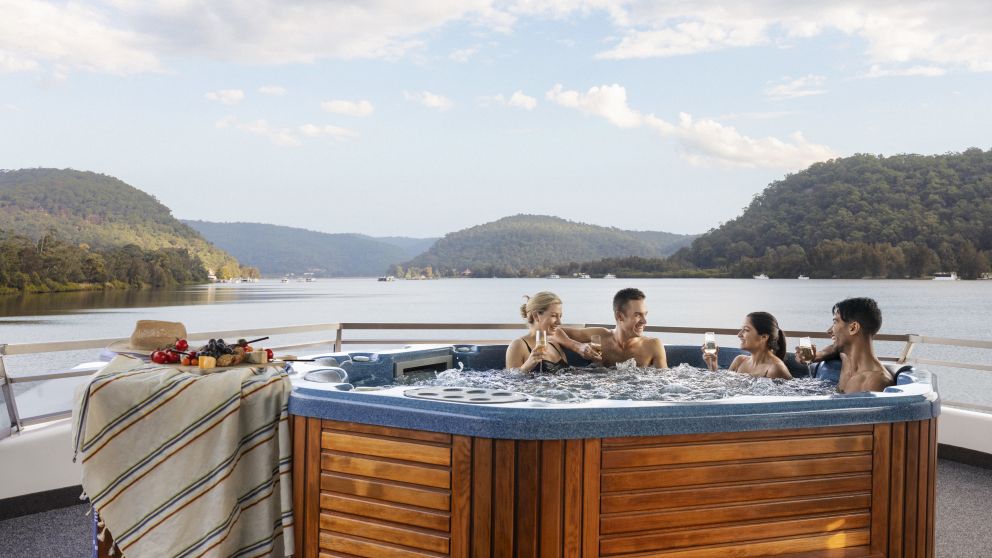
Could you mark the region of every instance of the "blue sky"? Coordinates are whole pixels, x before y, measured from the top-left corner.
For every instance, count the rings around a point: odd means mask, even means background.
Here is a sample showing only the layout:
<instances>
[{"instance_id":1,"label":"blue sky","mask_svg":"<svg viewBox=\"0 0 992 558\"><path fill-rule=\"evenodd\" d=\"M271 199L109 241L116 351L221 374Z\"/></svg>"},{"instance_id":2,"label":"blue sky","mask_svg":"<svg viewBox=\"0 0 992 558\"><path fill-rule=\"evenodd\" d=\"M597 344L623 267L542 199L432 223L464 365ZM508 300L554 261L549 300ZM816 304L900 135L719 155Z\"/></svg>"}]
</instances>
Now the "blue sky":
<instances>
[{"instance_id":1,"label":"blue sky","mask_svg":"<svg viewBox=\"0 0 992 558\"><path fill-rule=\"evenodd\" d=\"M175 0L81 2L0 1L0 168L69 167L113 175L159 198L179 218L273 223L329 232L356 232L374 235L435 236L516 213L551 214L581 222L632 229L699 233L735 216L769 183L814 162L855 153L942 153L988 146L992 113L992 12L984 2L650 2L599 0L292 2L270 0L198 2Z\"/></svg>"}]
</instances>

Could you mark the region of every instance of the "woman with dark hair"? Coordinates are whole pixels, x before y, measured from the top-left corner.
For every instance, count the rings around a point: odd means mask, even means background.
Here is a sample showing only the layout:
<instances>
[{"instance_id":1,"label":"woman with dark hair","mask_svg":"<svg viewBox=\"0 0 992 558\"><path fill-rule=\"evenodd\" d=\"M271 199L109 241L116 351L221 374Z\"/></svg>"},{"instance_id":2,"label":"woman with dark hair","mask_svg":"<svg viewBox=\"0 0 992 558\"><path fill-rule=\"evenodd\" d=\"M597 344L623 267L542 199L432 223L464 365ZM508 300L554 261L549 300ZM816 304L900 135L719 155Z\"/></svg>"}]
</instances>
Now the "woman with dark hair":
<instances>
[{"instance_id":1,"label":"woman with dark hair","mask_svg":"<svg viewBox=\"0 0 992 558\"><path fill-rule=\"evenodd\" d=\"M735 358L728 369L732 371L748 374L757 377L792 379L784 360L786 353L786 335L779 327L776 318L767 312L753 312L747 315L738 336L740 340L740 348L751 353L750 355L740 355ZM703 357L709 369L713 371L717 370L717 353L709 354L704 350Z\"/></svg>"}]
</instances>

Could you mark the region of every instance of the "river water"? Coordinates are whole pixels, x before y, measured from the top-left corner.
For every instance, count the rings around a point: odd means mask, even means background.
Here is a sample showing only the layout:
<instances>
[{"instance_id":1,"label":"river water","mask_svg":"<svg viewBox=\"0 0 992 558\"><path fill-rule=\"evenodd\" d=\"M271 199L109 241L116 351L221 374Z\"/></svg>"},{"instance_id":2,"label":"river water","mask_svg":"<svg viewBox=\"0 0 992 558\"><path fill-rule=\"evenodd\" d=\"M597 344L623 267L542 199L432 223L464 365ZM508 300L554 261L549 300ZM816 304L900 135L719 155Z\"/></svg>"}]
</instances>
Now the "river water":
<instances>
[{"instance_id":1,"label":"river water","mask_svg":"<svg viewBox=\"0 0 992 558\"><path fill-rule=\"evenodd\" d=\"M874 297L883 311L882 333L911 334L992 341L992 281L644 279L640 280L572 279L462 279L380 282L373 279L321 279L311 283L264 280L257 283L204 285L165 290L66 293L0 297L0 344L120 337L128 337L137 319L157 319L183 322L189 331L242 329L247 333L265 327L337 322L413 322L522 323L519 312L522 295L550 289L563 298L566 323L612 323L611 299L618 288L640 287L647 295L649 325L738 328L747 312L762 310L773 313L786 331L825 330L830 324L832 304L853 295ZM992 372L927 367L939 374L939 388L943 399L961 403L992 407ZM9 373L21 376L62 369L75 362L96 359L96 351L88 354L71 353L6 359ZM992 364L992 351L923 345L914 350L914 357ZM701 344L701 336L665 335L664 342ZM878 343L879 355L897 355L902 346L894 343ZM489 331L485 338L510 338L520 334L512 331ZM736 343L734 336L719 336L718 343L729 347ZM406 337L426 338L427 332L405 332ZM450 338L459 337L453 332L443 333ZM372 334L384 338L384 331Z\"/></svg>"}]
</instances>

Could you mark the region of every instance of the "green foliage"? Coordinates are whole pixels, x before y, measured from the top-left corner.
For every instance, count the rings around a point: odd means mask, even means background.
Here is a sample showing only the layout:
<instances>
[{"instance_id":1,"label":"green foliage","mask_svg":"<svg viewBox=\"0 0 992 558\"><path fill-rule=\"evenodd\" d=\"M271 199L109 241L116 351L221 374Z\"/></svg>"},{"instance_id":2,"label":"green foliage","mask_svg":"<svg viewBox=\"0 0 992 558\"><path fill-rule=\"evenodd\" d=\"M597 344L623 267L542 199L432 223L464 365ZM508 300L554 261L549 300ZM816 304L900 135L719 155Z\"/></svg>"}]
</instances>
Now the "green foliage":
<instances>
[{"instance_id":1,"label":"green foliage","mask_svg":"<svg viewBox=\"0 0 992 558\"><path fill-rule=\"evenodd\" d=\"M147 251L183 249L202 261L207 268L217 269L236 260L207 242L195 231L173 217L170 210L153 197L115 178L101 174L65 169L0 170L0 229L35 240L53 232L67 243L84 244L101 251L133 244Z\"/></svg>"},{"instance_id":2,"label":"green foliage","mask_svg":"<svg viewBox=\"0 0 992 558\"><path fill-rule=\"evenodd\" d=\"M36 292L112 287L122 284L135 287L146 286L164 287L183 283L204 282L207 278L207 272L200 261L183 248L164 248L156 250L145 250L133 244L121 247L96 250L66 242L50 231L36 242L30 238L0 231L0 293L13 291Z\"/></svg>"},{"instance_id":3,"label":"green foliage","mask_svg":"<svg viewBox=\"0 0 992 558\"><path fill-rule=\"evenodd\" d=\"M888 157L861 154L818 164L773 183L754 199L741 216L703 235L673 257L685 267L718 269L736 277L764 272L771 276L794 277L802 273L815 277L921 277L939 270L958 271L963 278L975 278L990 270L988 254L992 249L992 152L973 148L964 152L933 156L903 155Z\"/></svg>"},{"instance_id":4,"label":"green foliage","mask_svg":"<svg viewBox=\"0 0 992 558\"><path fill-rule=\"evenodd\" d=\"M216 245L232 254L245 264L255 266L264 275L275 276L292 273L297 274L311 272L321 276L379 276L397 262L414 256L433 243L435 239L419 239L396 237L381 239L355 234L330 234L289 227L254 223L218 223L199 221L186 221L186 223Z\"/></svg>"},{"instance_id":5,"label":"green foliage","mask_svg":"<svg viewBox=\"0 0 992 558\"><path fill-rule=\"evenodd\" d=\"M518 215L452 233L439 240L425 253L408 262L405 266L419 268L431 267L435 275L458 276L467 268L477 277L512 277L545 275L560 265L599 258L636 256L644 258L667 256L692 240L693 236L660 232L630 231L577 223L554 217L534 215Z\"/></svg>"}]
</instances>

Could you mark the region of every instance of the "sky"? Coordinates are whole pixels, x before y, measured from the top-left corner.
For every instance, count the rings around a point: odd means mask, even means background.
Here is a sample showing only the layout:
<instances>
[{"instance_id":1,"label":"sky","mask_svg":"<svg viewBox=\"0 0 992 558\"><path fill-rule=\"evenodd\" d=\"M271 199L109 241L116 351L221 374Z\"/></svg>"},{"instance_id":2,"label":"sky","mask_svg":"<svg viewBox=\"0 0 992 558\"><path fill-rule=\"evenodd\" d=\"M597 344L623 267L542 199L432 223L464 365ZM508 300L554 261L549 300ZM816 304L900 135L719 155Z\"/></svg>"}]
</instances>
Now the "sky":
<instances>
[{"instance_id":1,"label":"sky","mask_svg":"<svg viewBox=\"0 0 992 558\"><path fill-rule=\"evenodd\" d=\"M156 197L182 219L273 223L332 233L432 237L519 213L554 215L574 221L630 229L698 234L734 218L770 183L818 162L854 154L937 154L989 147L992 118L992 9L986 1L810 1L434 0L302 1L280 0L110 0L94 2L0 1L0 169L47 167L87 170L114 176Z\"/></svg>"}]
</instances>

